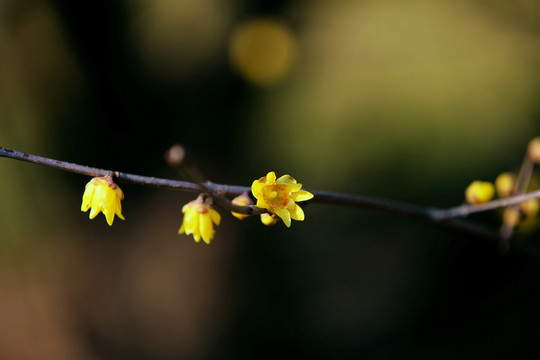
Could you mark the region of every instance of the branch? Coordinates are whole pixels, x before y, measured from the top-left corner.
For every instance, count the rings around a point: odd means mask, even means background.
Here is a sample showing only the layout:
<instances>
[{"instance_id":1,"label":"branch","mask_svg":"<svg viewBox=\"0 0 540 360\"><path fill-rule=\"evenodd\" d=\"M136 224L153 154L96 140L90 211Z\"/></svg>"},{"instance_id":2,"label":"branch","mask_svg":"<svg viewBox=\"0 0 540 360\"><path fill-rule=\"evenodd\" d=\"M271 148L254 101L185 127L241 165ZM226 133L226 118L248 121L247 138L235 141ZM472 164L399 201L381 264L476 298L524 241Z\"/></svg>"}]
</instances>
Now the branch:
<instances>
[{"instance_id":1,"label":"branch","mask_svg":"<svg viewBox=\"0 0 540 360\"><path fill-rule=\"evenodd\" d=\"M367 196L321 191L310 191L315 195L311 202L351 206L382 211L393 214L425 221L437 226L450 230L474 235L492 241L500 241L501 237L498 233L455 219L466 217L471 214L519 204L527 199L540 198L540 190L493 201L478 205L463 205L446 209L426 207ZM203 192L214 199L218 199L217 204L228 210L250 215L263 213L265 209L260 209L254 206L239 206L231 203L225 196L236 196L250 190L249 187L208 182L203 182L193 166L188 164L189 177L196 180L192 182L144 176L91 167L57 160L20 152L0 147L0 157L4 157L29 162L79 174L96 177L112 173L119 182L162 188L192 192Z\"/></svg>"}]
</instances>

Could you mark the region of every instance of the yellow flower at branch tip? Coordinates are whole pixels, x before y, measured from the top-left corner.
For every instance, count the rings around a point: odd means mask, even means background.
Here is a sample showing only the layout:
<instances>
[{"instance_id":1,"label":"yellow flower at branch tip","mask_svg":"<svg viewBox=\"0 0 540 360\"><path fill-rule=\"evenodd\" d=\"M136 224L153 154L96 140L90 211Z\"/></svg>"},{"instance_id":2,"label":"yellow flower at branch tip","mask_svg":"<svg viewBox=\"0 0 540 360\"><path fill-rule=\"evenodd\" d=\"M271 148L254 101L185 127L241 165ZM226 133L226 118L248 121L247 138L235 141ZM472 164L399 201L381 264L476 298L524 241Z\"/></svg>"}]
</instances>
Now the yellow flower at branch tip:
<instances>
[{"instance_id":1,"label":"yellow flower at branch tip","mask_svg":"<svg viewBox=\"0 0 540 360\"><path fill-rule=\"evenodd\" d=\"M121 201L124 197L122 190L112 181L112 175L108 175L103 177L95 177L86 185L82 200L81 211L85 212L91 209L89 216L90 219L94 219L101 211L103 213L109 226L113 224L115 213L120 219L125 220L125 219L121 212Z\"/></svg>"},{"instance_id":2,"label":"yellow flower at branch tip","mask_svg":"<svg viewBox=\"0 0 540 360\"><path fill-rule=\"evenodd\" d=\"M473 181L467 188L465 192L466 201L470 204L480 204L488 202L492 200L495 193L495 189L493 184L489 182Z\"/></svg>"},{"instance_id":3,"label":"yellow flower at branch tip","mask_svg":"<svg viewBox=\"0 0 540 360\"><path fill-rule=\"evenodd\" d=\"M231 202L235 205L246 206L253 205L253 202L246 191L240 195L234 198ZM236 212L231 212L233 216L234 216L239 219L242 220L250 216L250 215L238 213Z\"/></svg>"},{"instance_id":4,"label":"yellow flower at branch tip","mask_svg":"<svg viewBox=\"0 0 540 360\"><path fill-rule=\"evenodd\" d=\"M182 211L184 214L182 224L178 232L180 234L184 233L188 235L192 234L196 242L200 242L201 236L205 243L210 244L210 241L213 239L215 232L213 224L219 225L221 220L220 214L209 205L204 203L202 197L199 198L183 206Z\"/></svg>"},{"instance_id":5,"label":"yellow flower at branch tip","mask_svg":"<svg viewBox=\"0 0 540 360\"><path fill-rule=\"evenodd\" d=\"M513 194L515 190L516 184L516 178L514 174L507 172L499 174L495 181L495 186L498 196L502 198L507 197Z\"/></svg>"},{"instance_id":6,"label":"yellow flower at branch tip","mask_svg":"<svg viewBox=\"0 0 540 360\"><path fill-rule=\"evenodd\" d=\"M275 214L264 213L260 215L261 222L265 225L268 226L273 226L281 219Z\"/></svg>"},{"instance_id":7,"label":"yellow flower at branch tip","mask_svg":"<svg viewBox=\"0 0 540 360\"><path fill-rule=\"evenodd\" d=\"M251 186L252 192L257 201L257 207L266 209L269 212L275 214L281 218L288 228L291 224L291 219L302 221L304 220L304 213L300 206L295 203L298 201L305 201L311 199L314 195L308 191L300 190L302 185L289 175L284 175L277 179L274 172L269 172L266 176L254 181Z\"/></svg>"}]
</instances>

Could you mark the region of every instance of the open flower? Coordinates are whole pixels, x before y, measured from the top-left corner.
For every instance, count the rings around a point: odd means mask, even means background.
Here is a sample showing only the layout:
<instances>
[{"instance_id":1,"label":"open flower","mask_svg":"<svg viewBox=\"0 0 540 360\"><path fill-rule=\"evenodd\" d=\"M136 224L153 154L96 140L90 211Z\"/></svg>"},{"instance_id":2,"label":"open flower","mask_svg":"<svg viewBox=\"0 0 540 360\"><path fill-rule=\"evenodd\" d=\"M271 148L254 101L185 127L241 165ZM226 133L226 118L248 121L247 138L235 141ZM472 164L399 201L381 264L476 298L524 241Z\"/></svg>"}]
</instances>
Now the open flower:
<instances>
[{"instance_id":1,"label":"open flower","mask_svg":"<svg viewBox=\"0 0 540 360\"><path fill-rule=\"evenodd\" d=\"M202 195L195 200L183 206L182 211L184 214L183 221L178 233L188 235L192 234L196 242L200 242L201 236L205 243L210 244L210 242L214 236L215 232L213 224L219 225L221 220L220 214L209 205L204 203Z\"/></svg>"},{"instance_id":2,"label":"open flower","mask_svg":"<svg viewBox=\"0 0 540 360\"><path fill-rule=\"evenodd\" d=\"M289 175L284 175L276 180L276 176L274 172L269 172L266 176L254 181L251 187L253 195L257 200L257 207L266 209L269 212L275 214L281 218L288 228L291 224L291 219L302 221L304 220L304 213L300 206L296 205L296 201L305 201L313 198L313 194L307 191L301 190L302 184L297 183L297 181Z\"/></svg>"},{"instance_id":3,"label":"open flower","mask_svg":"<svg viewBox=\"0 0 540 360\"><path fill-rule=\"evenodd\" d=\"M121 201L124 197L122 190L112 181L112 173L103 177L95 177L86 185L81 207L81 211L85 212L91 209L89 216L90 219L94 219L101 211L105 215L108 225L112 226L115 214L124 221L125 219L121 212Z\"/></svg>"}]
</instances>

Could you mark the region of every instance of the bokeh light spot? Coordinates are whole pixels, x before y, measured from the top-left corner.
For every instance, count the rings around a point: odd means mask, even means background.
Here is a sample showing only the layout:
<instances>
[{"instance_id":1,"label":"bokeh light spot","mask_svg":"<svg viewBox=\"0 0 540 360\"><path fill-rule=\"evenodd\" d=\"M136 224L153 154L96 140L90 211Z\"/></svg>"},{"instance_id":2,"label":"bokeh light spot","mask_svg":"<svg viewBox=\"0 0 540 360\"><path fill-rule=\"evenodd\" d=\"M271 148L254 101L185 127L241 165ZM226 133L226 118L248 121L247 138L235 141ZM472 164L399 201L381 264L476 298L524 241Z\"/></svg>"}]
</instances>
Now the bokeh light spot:
<instances>
[{"instance_id":1,"label":"bokeh light spot","mask_svg":"<svg viewBox=\"0 0 540 360\"><path fill-rule=\"evenodd\" d=\"M291 70L297 51L296 39L289 29L283 24L275 20L264 18L266 19L256 19L250 20L239 25L232 34L230 42L230 59L233 67L250 83L261 86L266 86L274 84L281 80Z\"/></svg>"}]
</instances>

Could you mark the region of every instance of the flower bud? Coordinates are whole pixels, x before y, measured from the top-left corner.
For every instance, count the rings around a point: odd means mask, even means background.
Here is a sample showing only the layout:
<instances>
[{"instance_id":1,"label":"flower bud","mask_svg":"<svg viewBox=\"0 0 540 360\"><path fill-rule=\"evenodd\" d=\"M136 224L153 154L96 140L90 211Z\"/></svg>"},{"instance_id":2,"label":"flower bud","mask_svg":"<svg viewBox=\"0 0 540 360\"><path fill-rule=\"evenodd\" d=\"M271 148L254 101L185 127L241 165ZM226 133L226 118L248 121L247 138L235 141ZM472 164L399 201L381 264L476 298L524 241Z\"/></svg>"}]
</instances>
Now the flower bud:
<instances>
[{"instance_id":1,"label":"flower bud","mask_svg":"<svg viewBox=\"0 0 540 360\"><path fill-rule=\"evenodd\" d=\"M517 226L518 225L520 220L521 214L518 208L514 207L508 207L504 210L503 217L503 223L508 226L513 227Z\"/></svg>"},{"instance_id":2,"label":"flower bud","mask_svg":"<svg viewBox=\"0 0 540 360\"><path fill-rule=\"evenodd\" d=\"M528 155L532 162L538 164L540 163L540 136L538 136L531 140L528 145Z\"/></svg>"},{"instance_id":3,"label":"flower bud","mask_svg":"<svg viewBox=\"0 0 540 360\"><path fill-rule=\"evenodd\" d=\"M502 198L510 196L514 193L516 185L516 179L514 174L507 172L499 174L495 181L495 186L498 196Z\"/></svg>"},{"instance_id":4,"label":"flower bud","mask_svg":"<svg viewBox=\"0 0 540 360\"><path fill-rule=\"evenodd\" d=\"M493 184L489 182L474 181L466 188L465 194L466 202L470 204L480 204L488 202L493 199L495 190Z\"/></svg>"},{"instance_id":5,"label":"flower bud","mask_svg":"<svg viewBox=\"0 0 540 360\"><path fill-rule=\"evenodd\" d=\"M245 206L253 205L254 204L247 192L245 192L240 195L236 197L231 201L234 205ZM233 216L234 216L239 219L242 220L250 216L250 215L238 213L236 212L231 212Z\"/></svg>"},{"instance_id":6,"label":"flower bud","mask_svg":"<svg viewBox=\"0 0 540 360\"><path fill-rule=\"evenodd\" d=\"M528 217L532 217L537 215L540 207L539 200L535 198L533 198L520 203L520 209L523 214Z\"/></svg>"},{"instance_id":7,"label":"flower bud","mask_svg":"<svg viewBox=\"0 0 540 360\"><path fill-rule=\"evenodd\" d=\"M261 221L264 225L269 226L275 225L280 219L277 215L268 213L264 213L262 214L261 215Z\"/></svg>"}]
</instances>

